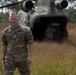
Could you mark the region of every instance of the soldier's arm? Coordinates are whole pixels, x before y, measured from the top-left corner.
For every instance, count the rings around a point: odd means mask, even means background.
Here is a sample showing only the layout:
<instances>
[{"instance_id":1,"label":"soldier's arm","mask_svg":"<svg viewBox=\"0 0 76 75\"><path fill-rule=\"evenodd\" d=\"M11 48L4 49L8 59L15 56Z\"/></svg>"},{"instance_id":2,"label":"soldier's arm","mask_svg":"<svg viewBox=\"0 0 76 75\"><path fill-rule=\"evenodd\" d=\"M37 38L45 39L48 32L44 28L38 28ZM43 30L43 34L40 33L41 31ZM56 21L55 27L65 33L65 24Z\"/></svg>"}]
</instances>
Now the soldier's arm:
<instances>
[{"instance_id":1,"label":"soldier's arm","mask_svg":"<svg viewBox=\"0 0 76 75\"><path fill-rule=\"evenodd\" d=\"M28 47L29 51L28 49L28 54L27 63L30 64L32 63L32 57L34 45L33 43L30 43Z\"/></svg>"},{"instance_id":2,"label":"soldier's arm","mask_svg":"<svg viewBox=\"0 0 76 75\"><path fill-rule=\"evenodd\" d=\"M34 43L33 36L31 31L30 29L27 33L27 37L28 49L28 54L27 63L30 64L32 63L32 56L34 47Z\"/></svg>"},{"instance_id":3,"label":"soldier's arm","mask_svg":"<svg viewBox=\"0 0 76 75\"><path fill-rule=\"evenodd\" d=\"M5 56L7 51L7 46L6 45L2 45L2 50L1 48L2 54L2 60L5 60Z\"/></svg>"},{"instance_id":4,"label":"soldier's arm","mask_svg":"<svg viewBox=\"0 0 76 75\"><path fill-rule=\"evenodd\" d=\"M2 55L2 59L5 60L5 56L7 51L7 41L6 36L3 32L1 36L2 42L2 49L1 47Z\"/></svg>"},{"instance_id":5,"label":"soldier's arm","mask_svg":"<svg viewBox=\"0 0 76 75\"><path fill-rule=\"evenodd\" d=\"M28 52L30 57L32 58L33 51L34 47L34 43L30 43L29 46L29 52Z\"/></svg>"}]
</instances>

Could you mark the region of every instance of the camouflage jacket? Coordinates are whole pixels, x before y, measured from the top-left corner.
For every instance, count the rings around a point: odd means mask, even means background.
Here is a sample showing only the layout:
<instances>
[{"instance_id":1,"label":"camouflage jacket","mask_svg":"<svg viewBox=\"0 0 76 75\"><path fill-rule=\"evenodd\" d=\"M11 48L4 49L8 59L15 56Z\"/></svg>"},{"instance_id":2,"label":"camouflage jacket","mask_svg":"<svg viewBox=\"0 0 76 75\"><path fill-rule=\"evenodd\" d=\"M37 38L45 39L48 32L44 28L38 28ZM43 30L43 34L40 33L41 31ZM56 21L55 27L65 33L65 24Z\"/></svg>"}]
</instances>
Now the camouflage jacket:
<instances>
[{"instance_id":1,"label":"camouflage jacket","mask_svg":"<svg viewBox=\"0 0 76 75\"><path fill-rule=\"evenodd\" d=\"M2 35L2 43L3 45L7 45L7 55L16 54L17 55L18 54L22 54L22 55L28 52L28 44L33 43L31 42L35 42L33 40L33 36L31 30L29 28L25 28L27 27L20 25L22 26L18 25L20 26L14 31L12 30L11 26L8 27L3 30Z\"/></svg>"}]
</instances>

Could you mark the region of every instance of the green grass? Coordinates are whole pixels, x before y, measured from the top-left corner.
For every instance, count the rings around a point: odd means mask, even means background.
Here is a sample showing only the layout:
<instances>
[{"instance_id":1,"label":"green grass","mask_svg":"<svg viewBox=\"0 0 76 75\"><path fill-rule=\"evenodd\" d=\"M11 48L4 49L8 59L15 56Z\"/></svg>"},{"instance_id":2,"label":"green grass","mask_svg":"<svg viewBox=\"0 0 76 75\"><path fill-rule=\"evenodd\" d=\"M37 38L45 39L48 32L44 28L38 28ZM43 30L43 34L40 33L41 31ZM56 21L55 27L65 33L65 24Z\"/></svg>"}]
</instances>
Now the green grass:
<instances>
[{"instance_id":1,"label":"green grass","mask_svg":"<svg viewBox=\"0 0 76 75\"><path fill-rule=\"evenodd\" d=\"M75 75L76 73L76 68L73 61L69 60L65 61L53 61L44 65L45 64L41 65L39 64L38 66L34 66L33 64L32 68L32 72L31 75ZM36 63L36 65L37 65L37 64Z\"/></svg>"},{"instance_id":2,"label":"green grass","mask_svg":"<svg viewBox=\"0 0 76 75\"><path fill-rule=\"evenodd\" d=\"M35 42L34 46L33 55L32 59L33 61L31 65L31 75L76 75L76 47L72 45L74 45L76 41L76 40L75 36L69 36L69 41L65 41L63 44L51 43L43 42L39 43ZM3 72L2 67L3 67L2 62L0 57L0 72L4 73ZM20 75L17 69L16 70L14 74L15 75ZM72 43L74 44L69 43L71 44L67 43L68 42L74 42ZM1 52L0 54L1 56Z\"/></svg>"}]
</instances>

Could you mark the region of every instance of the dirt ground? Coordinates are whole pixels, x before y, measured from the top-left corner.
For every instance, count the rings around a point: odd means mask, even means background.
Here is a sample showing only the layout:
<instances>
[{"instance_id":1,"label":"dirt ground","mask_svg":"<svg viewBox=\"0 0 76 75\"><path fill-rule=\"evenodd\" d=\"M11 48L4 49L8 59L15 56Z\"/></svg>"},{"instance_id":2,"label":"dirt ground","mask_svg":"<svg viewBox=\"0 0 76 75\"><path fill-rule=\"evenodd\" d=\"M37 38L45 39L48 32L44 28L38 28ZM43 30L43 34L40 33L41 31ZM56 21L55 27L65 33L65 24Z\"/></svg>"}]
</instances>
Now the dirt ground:
<instances>
[{"instance_id":1,"label":"dirt ground","mask_svg":"<svg viewBox=\"0 0 76 75\"><path fill-rule=\"evenodd\" d=\"M75 35L76 35L76 24L68 24L67 27L69 33Z\"/></svg>"},{"instance_id":2,"label":"dirt ground","mask_svg":"<svg viewBox=\"0 0 76 75\"><path fill-rule=\"evenodd\" d=\"M3 29L7 27L7 25L0 25L0 33L1 33Z\"/></svg>"}]
</instances>

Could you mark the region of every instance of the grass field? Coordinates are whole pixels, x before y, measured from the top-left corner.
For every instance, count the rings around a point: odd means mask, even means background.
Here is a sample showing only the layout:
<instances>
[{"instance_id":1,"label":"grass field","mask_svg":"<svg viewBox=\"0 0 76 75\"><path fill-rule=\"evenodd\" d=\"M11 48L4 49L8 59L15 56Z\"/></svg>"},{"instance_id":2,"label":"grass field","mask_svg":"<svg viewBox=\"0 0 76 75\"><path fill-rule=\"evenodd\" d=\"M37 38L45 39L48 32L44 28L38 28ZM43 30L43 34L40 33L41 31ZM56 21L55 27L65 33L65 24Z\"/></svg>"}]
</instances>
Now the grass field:
<instances>
[{"instance_id":1,"label":"grass field","mask_svg":"<svg viewBox=\"0 0 76 75\"><path fill-rule=\"evenodd\" d=\"M76 25L75 27L72 26L68 27L69 36L67 41L66 39L62 44L60 44L53 42L35 42L34 45L33 55L32 59L33 61L31 65L31 75L76 75ZM3 73L3 71L2 66L3 68L2 62L0 57L0 59L0 75L4 75L2 74L1 73ZM15 75L20 75L17 69L16 68ZM1 42L0 40L0 44L1 46ZM1 51L0 54L1 56Z\"/></svg>"}]
</instances>

